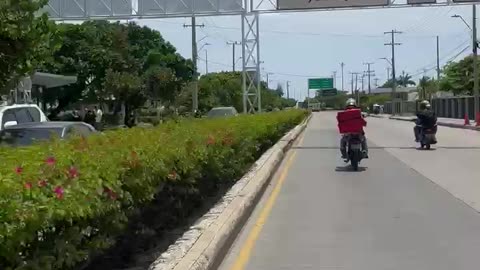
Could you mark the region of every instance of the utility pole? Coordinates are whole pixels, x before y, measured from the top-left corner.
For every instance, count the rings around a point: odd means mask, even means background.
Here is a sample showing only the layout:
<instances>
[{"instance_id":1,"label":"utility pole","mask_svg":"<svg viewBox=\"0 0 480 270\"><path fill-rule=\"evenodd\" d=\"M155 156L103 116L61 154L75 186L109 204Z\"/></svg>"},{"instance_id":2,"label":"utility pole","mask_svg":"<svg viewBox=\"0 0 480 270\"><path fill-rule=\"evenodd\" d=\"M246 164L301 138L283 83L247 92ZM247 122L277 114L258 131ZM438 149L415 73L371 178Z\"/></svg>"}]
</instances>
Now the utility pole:
<instances>
[{"instance_id":1,"label":"utility pole","mask_svg":"<svg viewBox=\"0 0 480 270\"><path fill-rule=\"evenodd\" d=\"M352 75L351 82L351 93L353 97L354 94L354 78L355 74L353 73L350 74Z\"/></svg>"},{"instance_id":2,"label":"utility pole","mask_svg":"<svg viewBox=\"0 0 480 270\"><path fill-rule=\"evenodd\" d=\"M355 91L358 91L358 75L361 73L355 72L350 72L350 73L352 76L351 86L352 88L352 97L354 97L355 93Z\"/></svg>"},{"instance_id":3,"label":"utility pole","mask_svg":"<svg viewBox=\"0 0 480 270\"><path fill-rule=\"evenodd\" d=\"M269 88L269 84L270 80L269 79L269 75L273 75L275 73L267 72L266 74L267 84L267 88Z\"/></svg>"},{"instance_id":4,"label":"utility pole","mask_svg":"<svg viewBox=\"0 0 480 270\"><path fill-rule=\"evenodd\" d=\"M361 89L363 92L365 88L364 87L364 79L366 76L366 75L364 72L361 77L361 82L362 86Z\"/></svg>"},{"instance_id":5,"label":"utility pole","mask_svg":"<svg viewBox=\"0 0 480 270\"><path fill-rule=\"evenodd\" d=\"M390 79L390 76L391 72L390 74L391 68L389 67L387 67L387 81L391 80Z\"/></svg>"},{"instance_id":6,"label":"utility pole","mask_svg":"<svg viewBox=\"0 0 480 270\"><path fill-rule=\"evenodd\" d=\"M383 45L390 46L391 46L392 54L392 62L391 60L392 66L392 106L393 106L392 110L392 114L395 115L396 111L395 100L396 86L397 82L396 81L395 62L395 46L397 45L401 45L401 43L396 43L395 40L395 34L399 34L403 33L395 30L393 30L389 32L385 32L384 34L391 34L391 41L390 43L386 43Z\"/></svg>"},{"instance_id":7,"label":"utility pole","mask_svg":"<svg viewBox=\"0 0 480 270\"><path fill-rule=\"evenodd\" d=\"M436 46L437 50L436 48L437 58L437 80L440 80L440 44L439 37L437 34L436 39Z\"/></svg>"},{"instance_id":8,"label":"utility pole","mask_svg":"<svg viewBox=\"0 0 480 270\"><path fill-rule=\"evenodd\" d=\"M208 52L209 51L205 50L205 55L206 59L205 57L206 67L206 74L208 74Z\"/></svg>"},{"instance_id":9,"label":"utility pole","mask_svg":"<svg viewBox=\"0 0 480 270\"><path fill-rule=\"evenodd\" d=\"M333 85L335 89L336 87L336 82L337 80L336 79L337 71L333 71Z\"/></svg>"},{"instance_id":10,"label":"utility pole","mask_svg":"<svg viewBox=\"0 0 480 270\"><path fill-rule=\"evenodd\" d=\"M375 72L371 70L371 65L375 63L368 62L363 64L367 65L367 69L368 83L368 94L371 94L371 78L373 72Z\"/></svg>"},{"instance_id":11,"label":"utility pole","mask_svg":"<svg viewBox=\"0 0 480 270\"><path fill-rule=\"evenodd\" d=\"M358 77L359 73L356 73L355 76L355 89L357 96L357 107L359 104L359 92L360 92L358 88Z\"/></svg>"},{"instance_id":12,"label":"utility pole","mask_svg":"<svg viewBox=\"0 0 480 270\"><path fill-rule=\"evenodd\" d=\"M287 88L286 86L287 90L287 99L291 98L289 96L289 91L290 81L287 81L286 84Z\"/></svg>"},{"instance_id":13,"label":"utility pole","mask_svg":"<svg viewBox=\"0 0 480 270\"><path fill-rule=\"evenodd\" d=\"M478 71L477 60L478 48L477 33L476 12L476 5L472 5L472 29L473 35L472 33L473 41L473 53L474 85L474 102L475 118L480 111L479 104L479 98ZM476 119L478 125L480 121L480 119Z\"/></svg>"},{"instance_id":14,"label":"utility pole","mask_svg":"<svg viewBox=\"0 0 480 270\"><path fill-rule=\"evenodd\" d=\"M193 68L194 72L193 77L194 89L192 98L193 112L197 112L198 110L198 74L197 70L198 54L197 47L196 32L196 28L199 27L204 27L204 23L200 25L196 24L196 18L192 15L191 21L191 25L188 25L184 24L184 27L191 27L192 29L192 54Z\"/></svg>"},{"instance_id":15,"label":"utility pole","mask_svg":"<svg viewBox=\"0 0 480 270\"><path fill-rule=\"evenodd\" d=\"M375 88L378 88L378 83L379 79L377 78L374 79L375 83Z\"/></svg>"},{"instance_id":16,"label":"utility pole","mask_svg":"<svg viewBox=\"0 0 480 270\"><path fill-rule=\"evenodd\" d=\"M341 69L342 83L342 91L346 90L344 88L344 68L345 64L343 62L339 65L341 65Z\"/></svg>"},{"instance_id":17,"label":"utility pole","mask_svg":"<svg viewBox=\"0 0 480 270\"><path fill-rule=\"evenodd\" d=\"M236 49L236 45L240 45L242 43L237 41L233 41L231 42L227 42L227 45L232 45L232 69L234 73L236 69L235 66L236 66L235 62L236 64L236 57L235 59L236 52L235 47Z\"/></svg>"}]
</instances>

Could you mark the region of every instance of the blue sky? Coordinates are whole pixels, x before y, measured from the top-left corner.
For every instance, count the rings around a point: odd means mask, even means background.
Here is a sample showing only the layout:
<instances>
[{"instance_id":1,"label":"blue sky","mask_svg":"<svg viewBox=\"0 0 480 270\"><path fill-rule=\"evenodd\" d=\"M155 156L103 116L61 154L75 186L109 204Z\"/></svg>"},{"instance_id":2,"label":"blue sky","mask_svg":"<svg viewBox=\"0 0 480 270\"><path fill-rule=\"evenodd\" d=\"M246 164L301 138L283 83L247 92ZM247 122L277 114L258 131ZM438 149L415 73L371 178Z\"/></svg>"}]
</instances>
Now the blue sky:
<instances>
[{"instance_id":1,"label":"blue sky","mask_svg":"<svg viewBox=\"0 0 480 270\"><path fill-rule=\"evenodd\" d=\"M291 95L303 100L307 93L306 87L308 77L332 76L333 71L337 71L337 88L341 88L340 63L345 62L345 89L349 89L350 72L362 72L366 69L365 62L374 62L373 68L380 83L386 80L387 61L378 59L384 57L390 58L390 48L383 45L391 39L383 32L395 29L405 32L397 36L397 41L403 44L396 49L397 75L403 70L415 76L415 80L424 75L424 68L429 76L435 75L436 49L435 35L440 35L440 57L442 66L449 60L460 59L471 52L471 32L460 19L450 18L455 14L461 15L471 24L471 6L450 7L404 8L364 10L306 12L296 13L262 14L260 18L260 32L261 56L263 75L267 72L275 73L270 75L271 87L290 81ZM198 30L199 49L205 41L212 45L207 46L209 62L209 72L231 70L232 55L231 46L227 45L226 41L241 40L241 19L237 15L228 17L199 17L196 23L202 23L206 26ZM140 20L139 23L160 31L166 40L175 45L181 54L191 58L191 29L182 27L184 23L190 24L190 18L173 18L169 19ZM199 64L200 72L205 73L205 53L202 49ZM241 56L241 49L238 45L237 57ZM237 70L242 67L239 60Z\"/></svg>"}]
</instances>

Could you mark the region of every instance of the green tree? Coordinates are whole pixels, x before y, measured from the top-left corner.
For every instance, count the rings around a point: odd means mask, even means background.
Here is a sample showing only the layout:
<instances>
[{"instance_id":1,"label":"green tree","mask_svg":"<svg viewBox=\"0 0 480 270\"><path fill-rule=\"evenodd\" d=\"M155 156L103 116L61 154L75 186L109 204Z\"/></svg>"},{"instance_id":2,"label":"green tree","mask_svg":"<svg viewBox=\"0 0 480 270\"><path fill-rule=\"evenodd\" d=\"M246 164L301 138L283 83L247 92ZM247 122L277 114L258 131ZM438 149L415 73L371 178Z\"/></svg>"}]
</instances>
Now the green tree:
<instances>
[{"instance_id":1,"label":"green tree","mask_svg":"<svg viewBox=\"0 0 480 270\"><path fill-rule=\"evenodd\" d=\"M108 98L112 96L119 102L125 106L125 116L130 115L130 112L141 106L145 103L146 99L143 90L142 92L143 83L140 76L138 74L126 72L120 72L114 71L110 69L106 71L106 78L104 83L103 90L100 92L104 98ZM128 119L125 117L125 125L126 123Z\"/></svg>"},{"instance_id":2,"label":"green tree","mask_svg":"<svg viewBox=\"0 0 480 270\"><path fill-rule=\"evenodd\" d=\"M426 77L428 76L423 76L419 81L418 87L419 97L421 99L430 99L435 92L437 92L438 88L438 82L432 78Z\"/></svg>"},{"instance_id":3,"label":"green tree","mask_svg":"<svg viewBox=\"0 0 480 270\"><path fill-rule=\"evenodd\" d=\"M450 91L457 95L461 94L472 95L473 93L473 56L468 56L458 62L451 62L444 67L443 76L439 83L439 90L444 91ZM480 66L480 62L478 65Z\"/></svg>"},{"instance_id":4,"label":"green tree","mask_svg":"<svg viewBox=\"0 0 480 270\"><path fill-rule=\"evenodd\" d=\"M42 65L42 70L65 75L77 75L78 79L77 83L61 90L59 95L53 97L57 99L59 103L57 111L80 99L97 101L99 97L105 97L104 86L108 70L125 74L135 74L142 78L150 66L149 59L150 52L156 52L158 61L156 66L171 69L175 77L176 89L180 87L191 79L193 70L191 61L185 59L179 55L174 47L163 39L159 32L145 27L141 27L133 23L126 24L112 23L105 21L89 21L79 25L69 24L59 24L59 32L62 38L61 48L54 54L53 59Z\"/></svg>"},{"instance_id":5,"label":"green tree","mask_svg":"<svg viewBox=\"0 0 480 270\"><path fill-rule=\"evenodd\" d=\"M204 112L209 110L214 107L221 106L234 106L239 112L243 111L242 77L240 72L222 72L218 73L210 73L199 78L199 109ZM266 82L261 82L262 108L267 111L272 110L276 108L280 109L286 107L290 107L295 105L296 101L293 99L288 100L279 96L278 91L267 87ZM191 102L191 87L188 87L188 94L185 93L186 90L182 91L180 96L184 102Z\"/></svg>"},{"instance_id":6,"label":"green tree","mask_svg":"<svg viewBox=\"0 0 480 270\"><path fill-rule=\"evenodd\" d=\"M283 97L284 93L283 86L280 84L278 84L276 89L275 91L276 93L279 97Z\"/></svg>"},{"instance_id":7,"label":"green tree","mask_svg":"<svg viewBox=\"0 0 480 270\"><path fill-rule=\"evenodd\" d=\"M55 48L56 43L55 32L55 25L48 21L48 17L44 14L40 16L36 16L39 9L46 4L49 0L38 0L34 1L28 0L24 0L6 1L0 1L0 90L4 89L6 85L10 84L17 79L33 71L37 64L45 60Z\"/></svg>"}]
</instances>

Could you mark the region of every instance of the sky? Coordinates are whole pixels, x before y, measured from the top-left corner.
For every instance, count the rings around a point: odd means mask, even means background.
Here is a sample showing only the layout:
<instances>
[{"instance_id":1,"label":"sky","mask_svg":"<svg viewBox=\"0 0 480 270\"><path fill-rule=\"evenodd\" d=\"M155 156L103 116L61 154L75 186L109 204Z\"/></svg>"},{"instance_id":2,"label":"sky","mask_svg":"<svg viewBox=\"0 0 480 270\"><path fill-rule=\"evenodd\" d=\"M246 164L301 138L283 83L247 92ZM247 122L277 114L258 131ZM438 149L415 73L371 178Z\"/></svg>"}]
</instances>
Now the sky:
<instances>
[{"instance_id":1,"label":"sky","mask_svg":"<svg viewBox=\"0 0 480 270\"><path fill-rule=\"evenodd\" d=\"M350 90L351 72L362 72L366 70L365 62L373 62L372 68L381 85L387 78L387 69L389 65L382 57L391 58L391 47L383 45L390 41L391 36L383 33L395 29L404 33L396 35L396 41L403 44L396 47L396 61L397 77L403 71L413 75L416 81L425 74L429 76L436 76L436 36L440 36L440 51L441 67L449 61L458 60L471 53L471 33L467 26L458 18L451 18L455 14L461 15L471 26L472 16L472 6L448 6L444 7L388 8L380 9L278 13L260 14L260 53L262 64L262 76L266 81L266 74L269 73L270 87L275 88L279 83L285 88L286 82L290 80L290 96L300 100L307 96L307 81L309 77L330 77L337 71L336 87L342 90L340 62L345 63L344 72L344 90ZM232 71L232 47L226 43L232 41L241 41L241 18L236 16L197 17L197 22L206 26L197 30L198 49L206 43L212 44L204 47L199 54L199 72L205 74L205 48L208 52L208 72ZM138 23L160 31L164 38L173 44L183 56L191 58L191 28L183 28L184 23L190 24L190 18L168 18L166 19L141 19ZM237 45L236 55L241 57L241 47ZM237 60L237 70L241 70L241 60ZM372 88L375 82L372 76Z\"/></svg>"}]
</instances>

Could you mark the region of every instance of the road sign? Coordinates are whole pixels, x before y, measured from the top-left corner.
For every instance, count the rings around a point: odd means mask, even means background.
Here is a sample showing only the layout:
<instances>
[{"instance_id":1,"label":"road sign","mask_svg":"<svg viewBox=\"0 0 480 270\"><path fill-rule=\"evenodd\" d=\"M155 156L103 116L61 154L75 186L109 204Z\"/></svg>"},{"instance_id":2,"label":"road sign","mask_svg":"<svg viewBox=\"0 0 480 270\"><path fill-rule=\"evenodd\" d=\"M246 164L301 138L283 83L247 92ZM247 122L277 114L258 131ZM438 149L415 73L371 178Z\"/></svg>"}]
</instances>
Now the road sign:
<instances>
[{"instance_id":1,"label":"road sign","mask_svg":"<svg viewBox=\"0 0 480 270\"><path fill-rule=\"evenodd\" d=\"M420 4L435 4L436 2L436 0L407 0L407 4L417 5Z\"/></svg>"},{"instance_id":2,"label":"road sign","mask_svg":"<svg viewBox=\"0 0 480 270\"><path fill-rule=\"evenodd\" d=\"M309 90L317 90L328 89L332 89L334 88L333 83L333 78L313 78L308 80L308 84Z\"/></svg>"},{"instance_id":3,"label":"road sign","mask_svg":"<svg viewBox=\"0 0 480 270\"><path fill-rule=\"evenodd\" d=\"M327 96L336 96L337 94L337 89L323 89L325 90L320 90L318 91L320 96L326 97Z\"/></svg>"},{"instance_id":4,"label":"road sign","mask_svg":"<svg viewBox=\"0 0 480 270\"><path fill-rule=\"evenodd\" d=\"M332 8L353 7L386 6L390 4L390 0L277 0L277 9L281 10L302 9L311 9Z\"/></svg>"}]
</instances>

